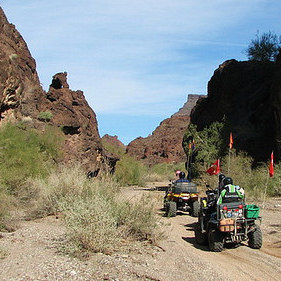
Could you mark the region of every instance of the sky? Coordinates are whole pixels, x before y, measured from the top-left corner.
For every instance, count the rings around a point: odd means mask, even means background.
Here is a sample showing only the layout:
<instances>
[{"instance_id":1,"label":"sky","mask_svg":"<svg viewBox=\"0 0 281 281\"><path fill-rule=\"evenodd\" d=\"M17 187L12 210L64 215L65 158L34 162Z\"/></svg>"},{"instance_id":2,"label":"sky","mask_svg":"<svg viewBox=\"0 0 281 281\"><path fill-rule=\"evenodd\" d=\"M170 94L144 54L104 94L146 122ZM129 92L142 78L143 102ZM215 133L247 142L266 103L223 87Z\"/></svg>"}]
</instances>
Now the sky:
<instances>
[{"instance_id":1,"label":"sky","mask_svg":"<svg viewBox=\"0 0 281 281\"><path fill-rule=\"evenodd\" d=\"M44 90L48 90L53 74L66 71L68 75L68 83L72 90L82 90L89 104L96 114L101 137L105 134L116 135L125 144L140 136L146 137L164 120L179 110L187 100L188 94L207 94L207 84L216 68L227 59L247 60L245 50L256 34L271 31L280 35L281 0L275 0L152 0L24 0L0 0L0 5L3 9L10 23L14 24L25 40L33 57L36 61L38 74Z\"/></svg>"}]
</instances>

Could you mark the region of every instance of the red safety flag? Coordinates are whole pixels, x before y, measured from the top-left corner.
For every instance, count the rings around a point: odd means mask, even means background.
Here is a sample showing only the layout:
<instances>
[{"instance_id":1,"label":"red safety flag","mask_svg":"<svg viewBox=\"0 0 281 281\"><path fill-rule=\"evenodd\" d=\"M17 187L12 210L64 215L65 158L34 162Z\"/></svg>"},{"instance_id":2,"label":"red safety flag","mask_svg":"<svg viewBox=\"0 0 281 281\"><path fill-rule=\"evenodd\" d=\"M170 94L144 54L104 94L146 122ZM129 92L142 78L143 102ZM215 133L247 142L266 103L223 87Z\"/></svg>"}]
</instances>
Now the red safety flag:
<instances>
[{"instance_id":1,"label":"red safety flag","mask_svg":"<svg viewBox=\"0 0 281 281\"><path fill-rule=\"evenodd\" d=\"M269 176L272 177L274 176L274 156L272 151L271 156L271 158L269 168Z\"/></svg>"},{"instance_id":2,"label":"red safety flag","mask_svg":"<svg viewBox=\"0 0 281 281\"><path fill-rule=\"evenodd\" d=\"M230 139L229 144L229 148L232 149L233 144L233 140L232 133L230 133Z\"/></svg>"},{"instance_id":3,"label":"red safety flag","mask_svg":"<svg viewBox=\"0 0 281 281\"><path fill-rule=\"evenodd\" d=\"M219 159L217 160L212 164L208 170L205 171L210 175L216 175L220 173L220 166Z\"/></svg>"}]
</instances>

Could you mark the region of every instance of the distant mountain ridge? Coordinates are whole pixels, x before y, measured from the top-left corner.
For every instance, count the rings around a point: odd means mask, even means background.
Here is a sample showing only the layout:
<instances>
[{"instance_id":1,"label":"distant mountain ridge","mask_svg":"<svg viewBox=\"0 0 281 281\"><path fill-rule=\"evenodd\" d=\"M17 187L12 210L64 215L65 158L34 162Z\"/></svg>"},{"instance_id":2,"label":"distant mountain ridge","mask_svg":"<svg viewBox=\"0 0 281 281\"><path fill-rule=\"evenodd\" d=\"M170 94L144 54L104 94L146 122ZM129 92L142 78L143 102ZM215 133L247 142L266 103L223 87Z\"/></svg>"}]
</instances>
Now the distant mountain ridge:
<instances>
[{"instance_id":1,"label":"distant mountain ridge","mask_svg":"<svg viewBox=\"0 0 281 281\"><path fill-rule=\"evenodd\" d=\"M181 162L186 160L186 156L182 147L182 142L183 136L189 124L190 120L190 114L192 109L195 105L198 99L206 97L203 95L188 95L187 101L181 109L170 117L162 121L158 127L154 131L151 135L145 138L141 137L138 138L129 143L127 147L127 154L132 156L139 160L141 160L148 164L153 164L166 162L167 163Z\"/></svg>"}]
</instances>

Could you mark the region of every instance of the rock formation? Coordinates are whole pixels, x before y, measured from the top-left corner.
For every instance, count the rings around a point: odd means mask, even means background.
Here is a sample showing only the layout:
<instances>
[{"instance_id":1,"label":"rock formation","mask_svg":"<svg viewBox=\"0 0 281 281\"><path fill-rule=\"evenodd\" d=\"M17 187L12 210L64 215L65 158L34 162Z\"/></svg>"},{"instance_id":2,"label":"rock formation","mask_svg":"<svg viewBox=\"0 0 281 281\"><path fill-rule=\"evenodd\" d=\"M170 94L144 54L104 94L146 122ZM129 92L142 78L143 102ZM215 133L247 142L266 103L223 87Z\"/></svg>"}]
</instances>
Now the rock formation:
<instances>
[{"instance_id":1,"label":"rock formation","mask_svg":"<svg viewBox=\"0 0 281 281\"><path fill-rule=\"evenodd\" d=\"M234 147L239 150L247 151L257 161L263 161L268 159L272 150L280 151L281 139L281 70L280 64L272 62L261 62L245 61L239 62L235 60L229 60L220 65L212 77L208 84L208 94L207 98L198 102L191 115L191 122L197 125L199 131L214 121L220 121L225 117L228 123L230 132L232 131L234 139Z\"/></svg>"},{"instance_id":2,"label":"rock formation","mask_svg":"<svg viewBox=\"0 0 281 281\"><path fill-rule=\"evenodd\" d=\"M67 82L67 73L59 73L53 76L53 80L47 93L41 88L36 69L36 65L23 38L16 29L14 25L9 24L2 9L0 7L0 37L1 35L0 47L0 125L8 121L17 121L28 120L36 129L43 129L46 122L54 126L60 127L65 136L65 141L63 149L64 153L64 162L78 161L84 166L86 170L91 171L93 175L97 175L100 171L107 170L111 170L114 166L117 159L105 152L102 146L98 130L96 118L95 114L86 101L82 91L71 91Z\"/></svg>"},{"instance_id":3,"label":"rock formation","mask_svg":"<svg viewBox=\"0 0 281 281\"><path fill-rule=\"evenodd\" d=\"M116 136L110 136L112 135L105 134L102 138L102 142L106 142L107 144L112 146L112 147L125 152L126 148L126 144L125 146L118 138L118 136L114 135Z\"/></svg>"},{"instance_id":4,"label":"rock formation","mask_svg":"<svg viewBox=\"0 0 281 281\"><path fill-rule=\"evenodd\" d=\"M128 144L127 149L127 153L132 156L149 164L163 163L164 162L169 163L186 161L186 157L182 147L182 142L183 136L189 124L190 118L190 114L191 110L198 100L203 95L189 95L187 101L183 107L176 113L170 117L161 122L160 124L151 135L145 138L140 137L134 140Z\"/></svg>"}]
</instances>

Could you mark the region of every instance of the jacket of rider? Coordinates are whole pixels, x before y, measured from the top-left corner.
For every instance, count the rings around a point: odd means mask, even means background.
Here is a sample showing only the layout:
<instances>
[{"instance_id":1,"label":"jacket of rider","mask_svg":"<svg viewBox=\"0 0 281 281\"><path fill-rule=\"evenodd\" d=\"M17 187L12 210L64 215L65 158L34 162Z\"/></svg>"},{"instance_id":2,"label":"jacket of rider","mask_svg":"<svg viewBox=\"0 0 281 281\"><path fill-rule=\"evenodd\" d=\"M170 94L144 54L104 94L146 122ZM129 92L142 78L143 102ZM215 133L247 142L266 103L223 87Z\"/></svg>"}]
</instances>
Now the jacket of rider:
<instances>
[{"instance_id":1,"label":"jacket of rider","mask_svg":"<svg viewBox=\"0 0 281 281\"><path fill-rule=\"evenodd\" d=\"M241 187L230 184L223 187L225 188L221 191L221 192L217 202L217 204L219 204L223 203L224 199L224 198L229 197L231 200L231 197L241 199L243 199L244 195L239 189Z\"/></svg>"}]
</instances>

